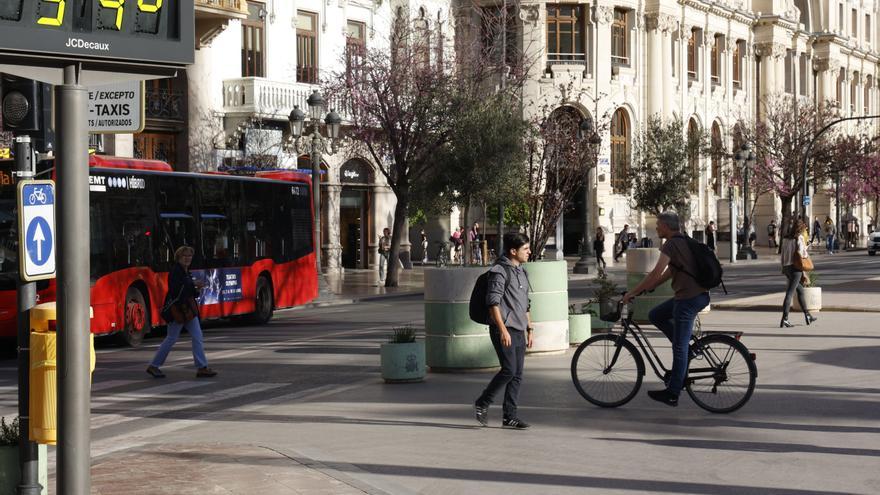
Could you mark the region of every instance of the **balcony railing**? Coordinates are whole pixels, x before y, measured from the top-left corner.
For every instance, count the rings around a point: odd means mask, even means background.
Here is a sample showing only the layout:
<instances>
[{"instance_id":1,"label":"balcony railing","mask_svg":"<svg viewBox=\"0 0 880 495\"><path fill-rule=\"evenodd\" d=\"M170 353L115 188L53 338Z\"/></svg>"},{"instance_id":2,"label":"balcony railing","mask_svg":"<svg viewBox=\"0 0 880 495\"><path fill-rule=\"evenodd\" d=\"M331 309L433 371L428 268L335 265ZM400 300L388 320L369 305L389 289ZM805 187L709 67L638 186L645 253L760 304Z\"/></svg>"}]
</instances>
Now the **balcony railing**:
<instances>
[{"instance_id":1,"label":"balcony railing","mask_svg":"<svg viewBox=\"0 0 880 495\"><path fill-rule=\"evenodd\" d=\"M248 6L246 0L195 0L195 4L196 12L203 11L225 11L236 14L248 14Z\"/></svg>"},{"instance_id":2,"label":"balcony railing","mask_svg":"<svg viewBox=\"0 0 880 495\"><path fill-rule=\"evenodd\" d=\"M232 113L254 115L269 119L286 121L294 105L298 105L304 112L308 112L307 99L315 88L313 85L269 80L265 78L250 77L226 80L223 83L224 95L224 113ZM333 97L329 102L326 110L334 109L344 121L350 121L351 108L349 104Z\"/></svg>"}]
</instances>

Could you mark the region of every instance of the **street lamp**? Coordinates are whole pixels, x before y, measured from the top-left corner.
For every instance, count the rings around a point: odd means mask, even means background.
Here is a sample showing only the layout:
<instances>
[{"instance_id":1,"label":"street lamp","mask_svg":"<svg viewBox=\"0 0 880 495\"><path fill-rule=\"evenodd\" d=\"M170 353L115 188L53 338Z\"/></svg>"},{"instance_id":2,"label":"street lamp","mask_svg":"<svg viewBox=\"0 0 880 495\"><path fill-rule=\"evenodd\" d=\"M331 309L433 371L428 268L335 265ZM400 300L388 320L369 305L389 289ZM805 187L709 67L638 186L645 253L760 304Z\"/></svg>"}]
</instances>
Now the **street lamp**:
<instances>
[{"instance_id":1,"label":"street lamp","mask_svg":"<svg viewBox=\"0 0 880 495\"><path fill-rule=\"evenodd\" d=\"M322 136L320 132L321 118L327 103L317 89L307 99L309 110L308 123L306 119L306 114L295 105L289 116L290 134L294 138L292 147L298 155L308 150L311 163L311 168L314 222L313 220L316 264L318 274L322 274L321 259L321 215L320 166L322 154L334 155L338 150L339 134L342 120L335 110L331 110L324 119L326 126L327 137Z\"/></svg>"},{"instance_id":2,"label":"street lamp","mask_svg":"<svg viewBox=\"0 0 880 495\"><path fill-rule=\"evenodd\" d=\"M757 255L748 242L750 228L749 209L749 174L754 165L756 158L748 143L742 144L741 151L737 151L734 158L738 166L742 168L743 176L743 237L744 241L742 250L738 251L736 258L740 260L751 258L756 259ZM732 238L731 242L735 242Z\"/></svg>"},{"instance_id":3,"label":"street lamp","mask_svg":"<svg viewBox=\"0 0 880 495\"><path fill-rule=\"evenodd\" d=\"M589 167L587 173L584 183L584 193L583 200L584 204L583 219L583 234L580 258L573 268L574 273L584 274L589 273L590 258L592 254L592 247L590 243L591 224L590 211L590 185L589 176L593 167ZM595 130L592 119L586 118L581 121L578 131L578 140L586 138L588 146L588 158L593 166L595 163L601 143L601 138Z\"/></svg>"}]
</instances>

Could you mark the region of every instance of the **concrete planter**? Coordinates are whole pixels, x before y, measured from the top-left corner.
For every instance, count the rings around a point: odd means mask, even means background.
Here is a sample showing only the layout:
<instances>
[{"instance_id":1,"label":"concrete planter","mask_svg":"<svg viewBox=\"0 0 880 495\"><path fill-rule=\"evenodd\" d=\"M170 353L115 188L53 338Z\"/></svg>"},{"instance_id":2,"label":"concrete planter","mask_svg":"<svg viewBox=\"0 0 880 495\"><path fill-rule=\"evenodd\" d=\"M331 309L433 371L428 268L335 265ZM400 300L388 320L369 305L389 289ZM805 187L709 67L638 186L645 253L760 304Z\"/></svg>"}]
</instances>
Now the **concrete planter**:
<instances>
[{"instance_id":1,"label":"concrete planter","mask_svg":"<svg viewBox=\"0 0 880 495\"><path fill-rule=\"evenodd\" d=\"M658 248L634 248L628 250L627 261L627 289L631 290L653 269L660 257L660 252ZM652 292L644 294L636 298L631 309L634 320L640 323L648 322L648 313L657 305L673 297L674 293L671 287L671 282L667 281Z\"/></svg>"},{"instance_id":2,"label":"concrete planter","mask_svg":"<svg viewBox=\"0 0 880 495\"><path fill-rule=\"evenodd\" d=\"M587 314L570 314L568 318L569 320L569 341L570 345L578 345L591 336L591 315Z\"/></svg>"},{"instance_id":3,"label":"concrete planter","mask_svg":"<svg viewBox=\"0 0 880 495\"><path fill-rule=\"evenodd\" d=\"M18 486L20 479L18 446L2 446L0 449L0 495L16 495Z\"/></svg>"},{"instance_id":4,"label":"concrete planter","mask_svg":"<svg viewBox=\"0 0 880 495\"><path fill-rule=\"evenodd\" d=\"M804 287L804 301L807 307L806 310L810 312L819 312L822 308L822 296L821 287ZM801 308L797 297L794 297L793 305L793 309L797 311L802 311L805 310Z\"/></svg>"},{"instance_id":5,"label":"concrete planter","mask_svg":"<svg viewBox=\"0 0 880 495\"><path fill-rule=\"evenodd\" d=\"M469 302L471 293L477 278L487 271L490 267L451 267L447 268L426 268L424 272L424 310L426 334L425 345L427 366L433 371L462 371L498 368L499 363L489 335L488 326L473 322L469 316Z\"/></svg>"},{"instance_id":6,"label":"concrete planter","mask_svg":"<svg viewBox=\"0 0 880 495\"><path fill-rule=\"evenodd\" d=\"M610 322L605 322L599 318L599 302L594 303L590 303L587 308L595 314L590 316L591 322L591 334L598 330L605 330L610 329L614 327L614 323Z\"/></svg>"},{"instance_id":7,"label":"concrete planter","mask_svg":"<svg viewBox=\"0 0 880 495\"><path fill-rule=\"evenodd\" d=\"M544 261L525 263L524 268L528 274L531 287L529 295L531 302L531 319L534 330L533 337L533 347L526 352L531 353L565 352L570 346L569 332L567 274L567 261Z\"/></svg>"},{"instance_id":8,"label":"concrete planter","mask_svg":"<svg viewBox=\"0 0 880 495\"><path fill-rule=\"evenodd\" d=\"M425 361L425 342L417 340L411 343L383 343L380 348L380 354L382 377L388 383L422 382L426 374Z\"/></svg>"}]
</instances>

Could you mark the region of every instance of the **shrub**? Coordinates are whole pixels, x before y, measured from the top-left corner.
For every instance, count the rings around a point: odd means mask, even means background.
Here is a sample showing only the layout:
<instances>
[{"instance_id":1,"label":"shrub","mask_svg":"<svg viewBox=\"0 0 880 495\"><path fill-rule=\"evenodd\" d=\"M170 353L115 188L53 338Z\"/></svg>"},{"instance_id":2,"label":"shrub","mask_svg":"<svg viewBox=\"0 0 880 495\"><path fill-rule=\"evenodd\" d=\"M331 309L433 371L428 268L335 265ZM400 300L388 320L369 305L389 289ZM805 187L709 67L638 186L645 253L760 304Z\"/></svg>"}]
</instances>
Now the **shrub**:
<instances>
[{"instance_id":1,"label":"shrub","mask_svg":"<svg viewBox=\"0 0 880 495\"><path fill-rule=\"evenodd\" d=\"M416 338L416 330L413 326L406 325L402 326L393 328L393 332L390 341L392 343L410 343L415 342Z\"/></svg>"},{"instance_id":2,"label":"shrub","mask_svg":"<svg viewBox=\"0 0 880 495\"><path fill-rule=\"evenodd\" d=\"M7 424L5 420L7 418L0 418L0 446L13 446L18 445L19 437L19 418L17 417Z\"/></svg>"}]
</instances>

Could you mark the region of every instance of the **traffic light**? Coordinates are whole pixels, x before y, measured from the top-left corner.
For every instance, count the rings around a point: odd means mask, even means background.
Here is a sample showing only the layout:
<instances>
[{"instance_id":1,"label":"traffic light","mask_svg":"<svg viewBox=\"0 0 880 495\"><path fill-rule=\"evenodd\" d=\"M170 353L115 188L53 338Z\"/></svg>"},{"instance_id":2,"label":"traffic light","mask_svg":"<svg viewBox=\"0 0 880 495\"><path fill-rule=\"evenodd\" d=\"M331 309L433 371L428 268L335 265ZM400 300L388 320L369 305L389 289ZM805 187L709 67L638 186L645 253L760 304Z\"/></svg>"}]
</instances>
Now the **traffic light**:
<instances>
[{"instance_id":1,"label":"traffic light","mask_svg":"<svg viewBox=\"0 0 880 495\"><path fill-rule=\"evenodd\" d=\"M2 130L20 135L29 133L34 139L35 150L46 151L52 148L54 143L54 134L52 130L52 96L51 85L32 80L6 74L0 74L0 103L2 111Z\"/></svg>"},{"instance_id":2,"label":"traffic light","mask_svg":"<svg viewBox=\"0 0 880 495\"><path fill-rule=\"evenodd\" d=\"M51 97L50 86L36 81L6 74L2 74L0 81L0 88L2 88L2 104L3 130L9 132L33 132L41 130L46 126L51 126L51 122L45 121L46 112L51 112Z\"/></svg>"}]
</instances>

